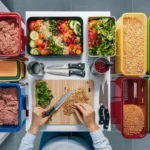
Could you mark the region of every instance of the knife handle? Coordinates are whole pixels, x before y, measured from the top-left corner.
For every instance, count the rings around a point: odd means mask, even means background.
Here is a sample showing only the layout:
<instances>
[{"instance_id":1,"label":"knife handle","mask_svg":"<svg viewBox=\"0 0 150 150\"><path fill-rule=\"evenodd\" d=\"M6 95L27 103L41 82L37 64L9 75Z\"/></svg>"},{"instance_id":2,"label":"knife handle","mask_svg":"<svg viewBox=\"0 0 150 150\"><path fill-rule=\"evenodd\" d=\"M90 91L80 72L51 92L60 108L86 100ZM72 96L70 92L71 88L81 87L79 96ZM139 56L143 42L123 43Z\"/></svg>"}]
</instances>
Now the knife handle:
<instances>
[{"instance_id":1,"label":"knife handle","mask_svg":"<svg viewBox=\"0 0 150 150\"><path fill-rule=\"evenodd\" d=\"M100 125L104 124L105 120L104 112L105 108L103 104L101 104L99 111L99 120L100 118L99 123Z\"/></svg>"},{"instance_id":2,"label":"knife handle","mask_svg":"<svg viewBox=\"0 0 150 150\"><path fill-rule=\"evenodd\" d=\"M108 108L105 108L104 112L105 118L105 122L103 127L105 128L103 129L108 129L109 124L109 120L110 118Z\"/></svg>"},{"instance_id":3,"label":"knife handle","mask_svg":"<svg viewBox=\"0 0 150 150\"><path fill-rule=\"evenodd\" d=\"M52 107L45 113L45 116L49 116L55 109L56 108Z\"/></svg>"},{"instance_id":4,"label":"knife handle","mask_svg":"<svg viewBox=\"0 0 150 150\"><path fill-rule=\"evenodd\" d=\"M77 69L84 70L85 68L85 63L78 63L76 64L68 64L69 69Z\"/></svg>"},{"instance_id":5,"label":"knife handle","mask_svg":"<svg viewBox=\"0 0 150 150\"><path fill-rule=\"evenodd\" d=\"M77 71L69 70L69 77L71 75L75 75L83 77L85 76L85 71Z\"/></svg>"}]
</instances>

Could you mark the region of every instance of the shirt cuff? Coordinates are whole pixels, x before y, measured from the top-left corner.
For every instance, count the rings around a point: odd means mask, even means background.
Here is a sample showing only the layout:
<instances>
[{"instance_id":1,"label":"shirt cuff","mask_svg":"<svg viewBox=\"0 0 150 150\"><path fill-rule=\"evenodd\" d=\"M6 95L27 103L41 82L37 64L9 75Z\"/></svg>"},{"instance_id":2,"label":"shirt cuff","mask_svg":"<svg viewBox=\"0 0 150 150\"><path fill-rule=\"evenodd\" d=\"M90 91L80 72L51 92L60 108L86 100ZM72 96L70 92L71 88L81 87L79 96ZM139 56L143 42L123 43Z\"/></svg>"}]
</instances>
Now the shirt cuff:
<instances>
[{"instance_id":1,"label":"shirt cuff","mask_svg":"<svg viewBox=\"0 0 150 150\"><path fill-rule=\"evenodd\" d=\"M104 136L103 131L102 133L101 129L99 129L93 132L90 132L91 137L94 143L95 142L96 142L103 138Z\"/></svg>"},{"instance_id":2,"label":"shirt cuff","mask_svg":"<svg viewBox=\"0 0 150 150\"><path fill-rule=\"evenodd\" d=\"M28 131L24 137L24 141L25 141L30 144L33 144L36 138L36 136L32 134L31 135Z\"/></svg>"}]
</instances>

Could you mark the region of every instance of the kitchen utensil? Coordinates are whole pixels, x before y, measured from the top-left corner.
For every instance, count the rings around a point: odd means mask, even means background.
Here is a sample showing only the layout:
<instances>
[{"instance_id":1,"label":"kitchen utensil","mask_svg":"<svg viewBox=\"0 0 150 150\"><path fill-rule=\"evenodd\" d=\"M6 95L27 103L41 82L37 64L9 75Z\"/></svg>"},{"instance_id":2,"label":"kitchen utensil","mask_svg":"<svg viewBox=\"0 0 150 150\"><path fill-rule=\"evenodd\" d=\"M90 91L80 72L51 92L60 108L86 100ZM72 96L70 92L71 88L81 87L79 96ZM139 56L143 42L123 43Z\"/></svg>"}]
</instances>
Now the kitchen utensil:
<instances>
[{"instance_id":1,"label":"kitchen utensil","mask_svg":"<svg viewBox=\"0 0 150 150\"><path fill-rule=\"evenodd\" d=\"M43 76L45 72L44 71L44 64L40 62L34 61L33 61L29 63L27 67L27 69L29 73L30 74L34 76Z\"/></svg>"},{"instance_id":2,"label":"kitchen utensil","mask_svg":"<svg viewBox=\"0 0 150 150\"><path fill-rule=\"evenodd\" d=\"M115 80L116 87L115 85L115 97L116 95L115 102L115 117L116 122L115 122L117 129L121 131L122 132L122 136L129 139L138 138L142 138L146 136L147 132L147 105L148 107L147 98L147 82L144 78L136 77L132 78L128 77L124 78L125 77L120 77ZM124 109L124 105L135 105L139 107L143 110L144 118L144 125L143 129L140 133L134 134L129 135L124 132L124 115L123 117ZM128 124L129 124L130 127L130 121ZM132 119L131 122L133 121Z\"/></svg>"},{"instance_id":3,"label":"kitchen utensil","mask_svg":"<svg viewBox=\"0 0 150 150\"><path fill-rule=\"evenodd\" d=\"M72 94L73 93L79 89L83 89L86 95L89 99L87 102L89 105L93 107L94 105L94 82L91 80L69 80L65 79L67 80L43 80L46 81L47 85L52 92L53 97L54 97L51 102L47 107L48 108L50 108L57 103L58 99L63 95L70 90L72 90ZM74 114L73 112L70 116L64 115L64 108L62 105L57 111L57 113L54 113L51 117L47 123L47 124L56 125L73 125L78 124L76 125L81 125L80 121L77 118ZM38 103L37 103L35 90L33 92L33 107L37 107ZM44 81L42 80L36 80L33 84L34 88L32 89L35 89L36 82ZM33 111L30 109L29 107L29 111Z\"/></svg>"},{"instance_id":4,"label":"kitchen utensil","mask_svg":"<svg viewBox=\"0 0 150 150\"><path fill-rule=\"evenodd\" d=\"M95 63L92 63L91 67L90 65L90 70L92 74L96 75L103 74L107 72L109 69L111 65L112 67L113 62L109 62L106 58L98 58L93 62Z\"/></svg>"},{"instance_id":5,"label":"kitchen utensil","mask_svg":"<svg viewBox=\"0 0 150 150\"><path fill-rule=\"evenodd\" d=\"M100 103L99 116L100 117L99 124L104 124L104 129L108 129L109 121L110 115L109 117L108 104L108 86L107 81L106 79L104 86L104 91L103 93L102 84L100 84L100 101L99 99Z\"/></svg>"},{"instance_id":6,"label":"kitchen utensil","mask_svg":"<svg viewBox=\"0 0 150 150\"><path fill-rule=\"evenodd\" d=\"M74 75L82 77L86 76L85 75L85 71L80 71L66 70L50 70L46 72L49 74L63 76L69 76Z\"/></svg>"},{"instance_id":7,"label":"kitchen utensil","mask_svg":"<svg viewBox=\"0 0 150 150\"><path fill-rule=\"evenodd\" d=\"M72 91L70 91L68 92L61 97L54 106L51 107L45 114L45 116L49 116L53 111L57 111L60 107L60 105L61 107L63 103L69 98L72 93Z\"/></svg>"},{"instance_id":8,"label":"kitchen utensil","mask_svg":"<svg viewBox=\"0 0 150 150\"><path fill-rule=\"evenodd\" d=\"M85 63L76 63L78 64L74 64L60 65L56 65L48 66L47 69L53 69L51 70L60 69L77 69L84 70L85 68Z\"/></svg>"}]
</instances>

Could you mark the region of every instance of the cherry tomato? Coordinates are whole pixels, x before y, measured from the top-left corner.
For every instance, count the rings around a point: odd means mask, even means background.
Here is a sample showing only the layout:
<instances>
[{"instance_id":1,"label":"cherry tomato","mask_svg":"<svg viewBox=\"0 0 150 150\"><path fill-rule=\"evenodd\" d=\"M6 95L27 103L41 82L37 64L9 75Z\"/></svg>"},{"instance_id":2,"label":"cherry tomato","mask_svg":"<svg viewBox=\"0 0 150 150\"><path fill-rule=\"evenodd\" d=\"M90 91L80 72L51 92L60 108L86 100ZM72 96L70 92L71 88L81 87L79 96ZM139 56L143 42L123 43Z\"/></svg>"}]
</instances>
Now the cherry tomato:
<instances>
[{"instance_id":1,"label":"cherry tomato","mask_svg":"<svg viewBox=\"0 0 150 150\"><path fill-rule=\"evenodd\" d=\"M42 23L42 20L36 20L34 26L35 30L36 28L37 30Z\"/></svg>"},{"instance_id":2,"label":"cherry tomato","mask_svg":"<svg viewBox=\"0 0 150 150\"><path fill-rule=\"evenodd\" d=\"M42 46L43 44L43 40L41 39L37 39L35 42L36 46Z\"/></svg>"},{"instance_id":3,"label":"cherry tomato","mask_svg":"<svg viewBox=\"0 0 150 150\"><path fill-rule=\"evenodd\" d=\"M43 49L40 54L43 55L47 55L47 50L45 50Z\"/></svg>"},{"instance_id":4,"label":"cherry tomato","mask_svg":"<svg viewBox=\"0 0 150 150\"><path fill-rule=\"evenodd\" d=\"M40 52L44 49L42 47L38 47L39 52Z\"/></svg>"},{"instance_id":5,"label":"cherry tomato","mask_svg":"<svg viewBox=\"0 0 150 150\"><path fill-rule=\"evenodd\" d=\"M29 23L29 28L31 32L34 28L35 22L34 20Z\"/></svg>"},{"instance_id":6,"label":"cherry tomato","mask_svg":"<svg viewBox=\"0 0 150 150\"><path fill-rule=\"evenodd\" d=\"M79 49L77 49L76 52L77 55L80 55L81 54L81 50Z\"/></svg>"},{"instance_id":7,"label":"cherry tomato","mask_svg":"<svg viewBox=\"0 0 150 150\"><path fill-rule=\"evenodd\" d=\"M76 44L70 44L69 47L69 51L68 49L69 53L70 54L72 55L77 54L81 54L82 49L80 45Z\"/></svg>"}]
</instances>

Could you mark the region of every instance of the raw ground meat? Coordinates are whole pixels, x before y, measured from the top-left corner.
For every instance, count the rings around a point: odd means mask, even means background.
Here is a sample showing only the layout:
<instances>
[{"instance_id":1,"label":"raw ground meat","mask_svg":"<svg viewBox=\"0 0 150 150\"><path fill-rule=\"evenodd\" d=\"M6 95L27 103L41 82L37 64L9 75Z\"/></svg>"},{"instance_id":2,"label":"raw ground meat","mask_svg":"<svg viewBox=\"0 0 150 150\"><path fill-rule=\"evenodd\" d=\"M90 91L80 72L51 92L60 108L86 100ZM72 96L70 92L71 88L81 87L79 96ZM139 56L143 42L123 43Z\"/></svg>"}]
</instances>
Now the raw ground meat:
<instances>
[{"instance_id":1,"label":"raw ground meat","mask_svg":"<svg viewBox=\"0 0 150 150\"><path fill-rule=\"evenodd\" d=\"M12 20L14 19L10 20L4 20L0 21L0 54L16 54L18 52L19 48L19 33L18 22L17 24L16 20Z\"/></svg>"},{"instance_id":2,"label":"raw ground meat","mask_svg":"<svg viewBox=\"0 0 150 150\"><path fill-rule=\"evenodd\" d=\"M9 87L11 88L0 88L0 125L18 125L18 93L17 88L13 87Z\"/></svg>"}]
</instances>

